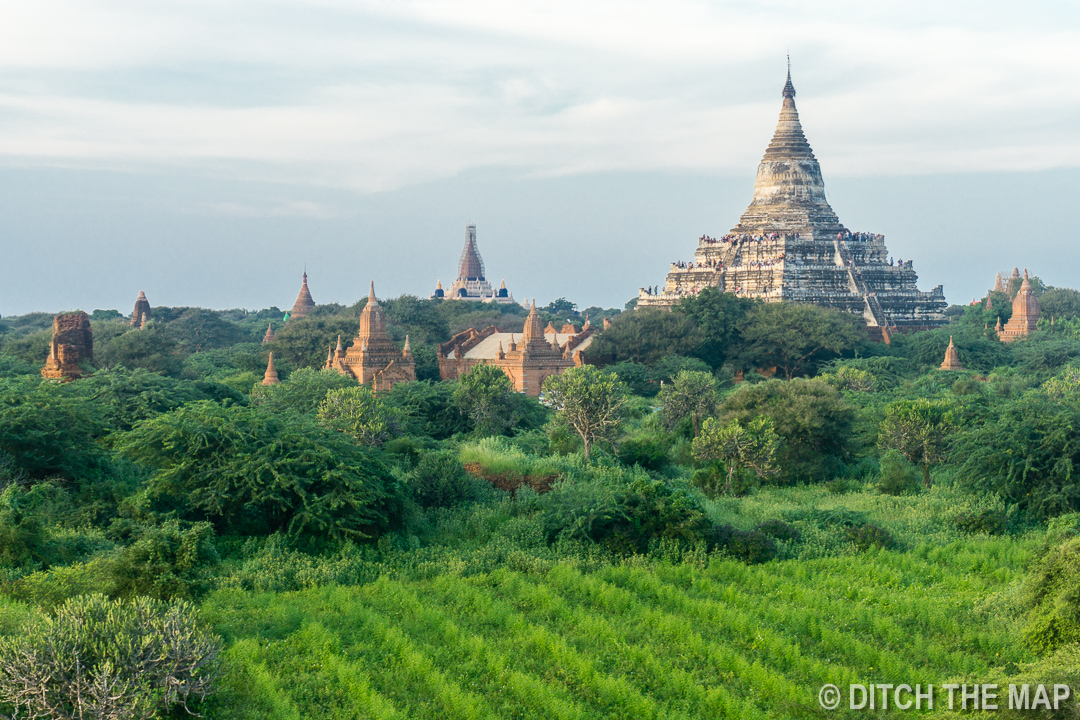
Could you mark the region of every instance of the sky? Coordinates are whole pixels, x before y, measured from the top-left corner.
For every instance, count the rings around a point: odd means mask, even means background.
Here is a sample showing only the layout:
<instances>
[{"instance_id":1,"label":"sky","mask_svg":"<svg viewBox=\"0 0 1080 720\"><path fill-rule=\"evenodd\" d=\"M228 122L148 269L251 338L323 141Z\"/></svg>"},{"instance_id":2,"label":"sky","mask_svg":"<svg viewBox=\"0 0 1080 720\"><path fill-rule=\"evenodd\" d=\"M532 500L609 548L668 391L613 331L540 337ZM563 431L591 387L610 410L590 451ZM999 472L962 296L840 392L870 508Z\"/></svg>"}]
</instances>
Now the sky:
<instances>
[{"instance_id":1,"label":"sky","mask_svg":"<svg viewBox=\"0 0 1080 720\"><path fill-rule=\"evenodd\" d=\"M824 174L829 200L849 229L884 233L892 256L913 260L923 290L942 284L951 303L966 303L992 286L994 272L1026 267L1052 285L1080 287L1075 208L1080 181L1080 4L1073 2L790 2L395 0L39 1L0 4L0 315L114 307L127 314L142 289L154 305L290 308L306 266L315 302L353 303L374 279L379 296L429 295L438 279L453 280L467 222L474 222L490 280L543 304L562 296L585 306L620 307L644 285L661 284L670 260L690 259L699 234L725 234L751 200L755 170L774 128L789 53L801 120Z\"/></svg>"}]
</instances>

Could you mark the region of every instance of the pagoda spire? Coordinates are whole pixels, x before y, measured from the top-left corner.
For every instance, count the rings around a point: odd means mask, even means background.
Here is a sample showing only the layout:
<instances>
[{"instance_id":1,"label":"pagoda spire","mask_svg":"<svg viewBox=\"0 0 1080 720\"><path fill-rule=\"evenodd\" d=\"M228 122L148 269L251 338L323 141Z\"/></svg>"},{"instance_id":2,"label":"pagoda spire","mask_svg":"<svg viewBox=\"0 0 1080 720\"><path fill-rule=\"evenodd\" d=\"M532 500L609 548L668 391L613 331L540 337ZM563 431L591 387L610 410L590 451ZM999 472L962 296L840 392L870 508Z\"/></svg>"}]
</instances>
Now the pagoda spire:
<instances>
[{"instance_id":1,"label":"pagoda spire","mask_svg":"<svg viewBox=\"0 0 1080 720\"><path fill-rule=\"evenodd\" d=\"M791 78L791 66L790 55L787 55L787 77L785 85L782 92L782 96L785 98L794 98L796 94Z\"/></svg>"},{"instance_id":2,"label":"pagoda spire","mask_svg":"<svg viewBox=\"0 0 1080 720\"><path fill-rule=\"evenodd\" d=\"M308 287L308 280L305 268L302 278L302 286L292 309L289 314L289 319L303 317L316 306Z\"/></svg>"},{"instance_id":3,"label":"pagoda spire","mask_svg":"<svg viewBox=\"0 0 1080 720\"><path fill-rule=\"evenodd\" d=\"M273 355L272 351L269 355L268 365L263 378L262 385L266 386L270 385L279 384L280 382L273 360Z\"/></svg>"}]
</instances>

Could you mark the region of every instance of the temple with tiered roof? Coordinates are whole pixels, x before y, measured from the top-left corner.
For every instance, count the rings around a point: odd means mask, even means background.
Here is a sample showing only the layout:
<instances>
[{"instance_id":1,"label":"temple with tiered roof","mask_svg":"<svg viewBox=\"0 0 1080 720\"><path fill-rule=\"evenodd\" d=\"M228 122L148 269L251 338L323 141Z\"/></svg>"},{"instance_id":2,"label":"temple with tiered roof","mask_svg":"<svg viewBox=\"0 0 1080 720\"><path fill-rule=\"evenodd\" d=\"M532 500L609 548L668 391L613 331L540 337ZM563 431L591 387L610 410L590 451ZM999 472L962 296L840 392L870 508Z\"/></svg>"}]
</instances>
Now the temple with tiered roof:
<instances>
[{"instance_id":1,"label":"temple with tiered roof","mask_svg":"<svg viewBox=\"0 0 1080 720\"><path fill-rule=\"evenodd\" d=\"M329 351L325 369L334 369L357 380L360 384L369 386L376 392L386 392L398 383L416 380L415 363L408 337L406 337L403 349L399 350L387 334L384 312L376 298L372 281L367 302L361 313L358 334L348 349L344 349L339 335L336 348Z\"/></svg>"},{"instance_id":2,"label":"temple with tiered roof","mask_svg":"<svg viewBox=\"0 0 1080 720\"><path fill-rule=\"evenodd\" d=\"M485 267L477 247L475 223L466 225L466 236L464 248L460 257L457 277L448 290L444 289L440 280L429 299L452 299L481 302L510 303L515 302L504 281L496 291L485 277Z\"/></svg>"},{"instance_id":3,"label":"temple with tiered roof","mask_svg":"<svg viewBox=\"0 0 1080 720\"><path fill-rule=\"evenodd\" d=\"M670 307L682 298L710 287L769 302L800 302L846 311L863 317L873 334L887 340L891 332L931 327L943 324L946 304L941 285L926 293L917 289L917 277L910 260L894 262L888 256L883 235L848 231L841 223L826 198L820 167L803 133L795 103L795 92L789 68L778 125L757 171L753 199L735 227L724 238L701 237L693 261L672 263L664 287L639 289L638 307Z\"/></svg>"}]
</instances>

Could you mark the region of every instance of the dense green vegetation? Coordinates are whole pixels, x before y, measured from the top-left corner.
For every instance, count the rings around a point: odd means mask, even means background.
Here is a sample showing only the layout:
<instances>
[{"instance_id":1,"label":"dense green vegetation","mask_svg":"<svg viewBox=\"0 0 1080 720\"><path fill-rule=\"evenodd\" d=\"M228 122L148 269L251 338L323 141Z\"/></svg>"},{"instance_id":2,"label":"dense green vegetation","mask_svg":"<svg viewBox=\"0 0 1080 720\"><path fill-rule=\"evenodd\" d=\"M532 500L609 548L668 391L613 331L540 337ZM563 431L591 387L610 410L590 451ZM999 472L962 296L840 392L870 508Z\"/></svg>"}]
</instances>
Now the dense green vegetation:
<instances>
[{"instance_id":1,"label":"dense green vegetation","mask_svg":"<svg viewBox=\"0 0 1080 720\"><path fill-rule=\"evenodd\" d=\"M149 327L132 331L115 311L94 312L95 373L67 385L41 381L51 316L0 319L0 713L13 714L11 656L48 650L41 627L67 646L88 641L64 624L76 616L157 642L161 619L182 612L192 646L200 683L220 672L209 698L191 692L189 707L212 718L455 717L817 717L817 689L826 682L1080 681L1080 489L1072 470L1080 461L1080 308L1075 292L1038 286L1057 315L1028 340L1003 346L991 330L1009 303L953 309L949 327L871 344L850 318L814 308L757 304L707 290L671 311L588 311L615 319L589 350L590 364L546 381L543 403L513 392L501 371L484 366L455 382L438 382L435 346L465 327L493 324L520 332L524 308L398 298L383 303L394 338L409 335L421 379L379 395L322 366L328 344L353 337L361 306L326 306L281 328L282 313L156 308ZM937 371L951 335L967 371ZM560 298L543 318L561 325L575 310ZM258 385L271 349L283 382ZM123 645L93 644L96 658L119 658ZM278 338L269 346L258 342L271 322Z\"/></svg>"}]
</instances>

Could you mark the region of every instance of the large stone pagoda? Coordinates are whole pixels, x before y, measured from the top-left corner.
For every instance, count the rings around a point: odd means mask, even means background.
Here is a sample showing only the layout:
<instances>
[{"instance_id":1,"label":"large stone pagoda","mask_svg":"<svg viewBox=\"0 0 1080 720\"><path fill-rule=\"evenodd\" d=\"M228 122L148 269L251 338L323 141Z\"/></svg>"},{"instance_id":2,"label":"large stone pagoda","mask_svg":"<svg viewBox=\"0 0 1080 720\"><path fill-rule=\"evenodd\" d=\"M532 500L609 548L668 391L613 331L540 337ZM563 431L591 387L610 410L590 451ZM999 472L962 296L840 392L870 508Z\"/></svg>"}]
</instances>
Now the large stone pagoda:
<instances>
[{"instance_id":1,"label":"large stone pagoda","mask_svg":"<svg viewBox=\"0 0 1080 720\"><path fill-rule=\"evenodd\" d=\"M495 290L485 276L485 266L477 248L476 225L471 223L466 226L466 235L465 244L460 257L457 277L451 285L448 291L444 289L440 279L430 299L452 299L482 302L511 303L515 302L504 281L500 285L499 289Z\"/></svg>"},{"instance_id":2,"label":"large stone pagoda","mask_svg":"<svg viewBox=\"0 0 1080 720\"><path fill-rule=\"evenodd\" d=\"M917 290L917 277L910 260L893 262L887 251L882 234L853 233L843 226L827 201L820 167L803 133L795 103L795 92L789 70L778 125L757 172L753 199L737 225L724 238L701 237L693 261L672 263L664 287L639 290L638 307L669 306L708 287L770 302L791 301L818 305L862 315L872 332L887 340L890 332L935 326L944 322L945 301L941 285L926 293Z\"/></svg>"}]
</instances>

